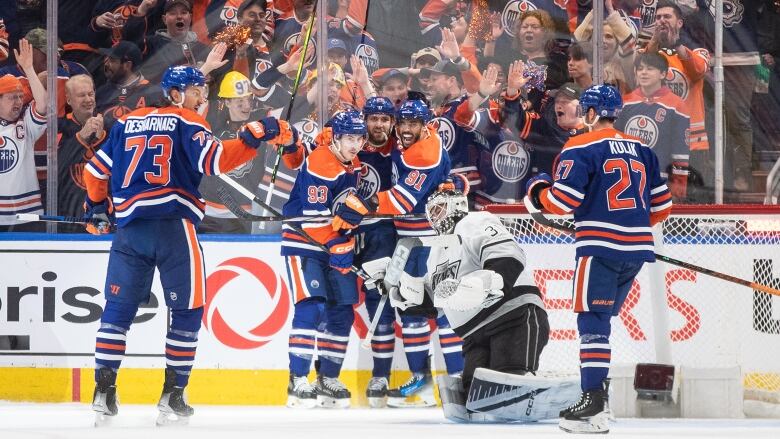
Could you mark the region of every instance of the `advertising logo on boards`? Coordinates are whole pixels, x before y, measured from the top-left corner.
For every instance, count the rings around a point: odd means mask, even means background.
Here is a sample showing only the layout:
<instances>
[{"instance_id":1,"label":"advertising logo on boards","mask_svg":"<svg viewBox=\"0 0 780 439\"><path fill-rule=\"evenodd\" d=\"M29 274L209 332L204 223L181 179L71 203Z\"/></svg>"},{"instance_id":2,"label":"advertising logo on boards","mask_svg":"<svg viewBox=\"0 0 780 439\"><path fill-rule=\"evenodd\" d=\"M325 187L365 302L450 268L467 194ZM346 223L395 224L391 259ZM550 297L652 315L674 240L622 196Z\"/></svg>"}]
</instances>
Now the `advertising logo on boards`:
<instances>
[{"instance_id":1,"label":"advertising logo on boards","mask_svg":"<svg viewBox=\"0 0 780 439\"><path fill-rule=\"evenodd\" d=\"M206 299L203 318L204 327L223 345L236 349L254 349L267 344L285 325L290 313L290 300L288 287L281 276L277 274L269 265L259 259L248 257L236 257L220 263L206 280ZM259 324L241 325L224 310L220 311L220 306L226 306L230 301L235 306L235 299L244 299L238 307L246 309L247 304L255 303L256 295L263 295L260 300L270 301L271 307L258 307L256 313L244 313L258 316ZM237 282L247 282L253 284L254 288L245 288L233 289ZM231 299L219 299L229 294ZM240 326L248 326L252 329L245 329Z\"/></svg>"}]
</instances>

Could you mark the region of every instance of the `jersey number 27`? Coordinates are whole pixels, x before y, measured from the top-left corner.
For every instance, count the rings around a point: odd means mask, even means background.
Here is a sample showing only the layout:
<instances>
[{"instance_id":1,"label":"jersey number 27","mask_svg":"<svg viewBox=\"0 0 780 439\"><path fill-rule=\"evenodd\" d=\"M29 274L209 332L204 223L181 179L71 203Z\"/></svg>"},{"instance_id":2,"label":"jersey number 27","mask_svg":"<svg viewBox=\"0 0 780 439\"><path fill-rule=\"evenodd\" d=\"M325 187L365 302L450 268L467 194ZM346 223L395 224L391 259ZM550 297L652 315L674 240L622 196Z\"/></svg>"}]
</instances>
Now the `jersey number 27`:
<instances>
[{"instance_id":1,"label":"jersey number 27","mask_svg":"<svg viewBox=\"0 0 780 439\"><path fill-rule=\"evenodd\" d=\"M639 187L636 195L639 199L644 209L647 210L643 196L646 185L646 175L645 166L642 162L631 159L627 161L623 158L610 158L603 163L603 171L608 174L617 173L619 179L607 191L608 206L610 211L636 208L637 204L636 199L631 196L624 197L629 190L632 184L631 173L635 173L639 175Z\"/></svg>"}]
</instances>

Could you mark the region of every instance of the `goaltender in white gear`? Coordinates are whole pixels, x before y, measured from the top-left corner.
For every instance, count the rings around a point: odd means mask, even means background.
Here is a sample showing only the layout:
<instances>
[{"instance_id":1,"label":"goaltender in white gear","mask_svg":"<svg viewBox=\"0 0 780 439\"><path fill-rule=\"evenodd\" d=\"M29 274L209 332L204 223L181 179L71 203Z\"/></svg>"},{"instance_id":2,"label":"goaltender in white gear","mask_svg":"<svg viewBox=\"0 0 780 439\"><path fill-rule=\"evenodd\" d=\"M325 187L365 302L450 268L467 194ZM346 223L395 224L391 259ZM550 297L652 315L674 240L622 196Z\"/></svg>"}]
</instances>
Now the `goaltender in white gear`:
<instances>
[{"instance_id":1,"label":"goaltender in white gear","mask_svg":"<svg viewBox=\"0 0 780 439\"><path fill-rule=\"evenodd\" d=\"M462 378L438 376L440 391L446 418L460 422L527 422L558 417L558 412L579 397L578 381L535 377L539 364L539 357L548 340L549 325L541 294L527 271L525 253L511 234L496 216L488 212L469 212L466 197L458 191L445 190L433 194L426 205L426 213L431 224L440 236L424 241L423 245L430 247L424 284L425 293L433 296L433 305L444 311L455 333L464 339L463 351L465 365ZM413 304L419 303L419 294L410 294ZM401 296L409 290L402 287L398 289Z\"/></svg>"}]
</instances>

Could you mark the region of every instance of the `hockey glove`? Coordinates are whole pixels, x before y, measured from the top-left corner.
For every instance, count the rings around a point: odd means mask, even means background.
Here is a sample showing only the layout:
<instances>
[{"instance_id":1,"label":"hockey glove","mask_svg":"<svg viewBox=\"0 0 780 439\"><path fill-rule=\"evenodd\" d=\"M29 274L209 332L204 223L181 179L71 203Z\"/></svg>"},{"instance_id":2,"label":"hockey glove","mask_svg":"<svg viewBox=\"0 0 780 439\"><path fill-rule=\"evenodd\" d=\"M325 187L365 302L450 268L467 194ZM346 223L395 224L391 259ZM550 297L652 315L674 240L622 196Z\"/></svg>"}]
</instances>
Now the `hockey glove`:
<instances>
[{"instance_id":1,"label":"hockey glove","mask_svg":"<svg viewBox=\"0 0 780 439\"><path fill-rule=\"evenodd\" d=\"M86 197L84 205L85 214L84 215L84 220L91 222L85 226L88 233L95 235L106 234L110 232L113 221L113 206L107 198L101 202L95 202Z\"/></svg>"},{"instance_id":2,"label":"hockey glove","mask_svg":"<svg viewBox=\"0 0 780 439\"><path fill-rule=\"evenodd\" d=\"M238 134L243 143L252 148L258 149L263 142L268 142L275 145L287 145L297 138L293 133L293 129L287 121L277 119L273 117L268 117L260 120L247 123Z\"/></svg>"},{"instance_id":3,"label":"hockey glove","mask_svg":"<svg viewBox=\"0 0 780 439\"><path fill-rule=\"evenodd\" d=\"M337 236L326 243L330 253L329 262L329 266L344 274L350 273L353 262L354 252L354 237Z\"/></svg>"},{"instance_id":4,"label":"hockey glove","mask_svg":"<svg viewBox=\"0 0 780 439\"><path fill-rule=\"evenodd\" d=\"M372 211L376 210L377 206L370 200L366 201L354 193L350 193L346 198L344 202L337 206L334 214L334 218L332 223L332 227L334 231L354 229L359 225L365 215Z\"/></svg>"},{"instance_id":5,"label":"hockey glove","mask_svg":"<svg viewBox=\"0 0 780 439\"><path fill-rule=\"evenodd\" d=\"M470 184L468 180L465 175L458 173L453 173L455 174L450 174L448 178L445 182L440 184L436 190L440 192L448 190L453 190L461 192L464 195L468 195L470 188Z\"/></svg>"},{"instance_id":6,"label":"hockey glove","mask_svg":"<svg viewBox=\"0 0 780 439\"><path fill-rule=\"evenodd\" d=\"M478 308L487 308L503 298L503 278L491 270L477 270L459 279L445 279L439 282L435 289L433 302L436 307L461 311L466 311Z\"/></svg>"},{"instance_id":7,"label":"hockey glove","mask_svg":"<svg viewBox=\"0 0 780 439\"><path fill-rule=\"evenodd\" d=\"M526 184L526 195L530 200L533 206L540 210L544 208L539 198L542 190L553 185L553 181L549 174L541 173L529 179Z\"/></svg>"}]
</instances>

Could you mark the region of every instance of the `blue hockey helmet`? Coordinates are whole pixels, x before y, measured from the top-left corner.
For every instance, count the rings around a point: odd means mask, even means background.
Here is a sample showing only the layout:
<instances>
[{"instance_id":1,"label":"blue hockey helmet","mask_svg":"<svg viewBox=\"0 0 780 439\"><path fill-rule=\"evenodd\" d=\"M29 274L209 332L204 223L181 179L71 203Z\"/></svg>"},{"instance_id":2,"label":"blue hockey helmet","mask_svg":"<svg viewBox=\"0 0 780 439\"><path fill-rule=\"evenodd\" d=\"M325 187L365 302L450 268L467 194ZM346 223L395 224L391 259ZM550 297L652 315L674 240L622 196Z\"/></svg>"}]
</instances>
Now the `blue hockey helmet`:
<instances>
[{"instance_id":1,"label":"blue hockey helmet","mask_svg":"<svg viewBox=\"0 0 780 439\"><path fill-rule=\"evenodd\" d=\"M336 113L331 119L327 125L331 126L334 135L351 134L363 135L364 137L367 133L367 129L366 124L361 114L355 110L346 110Z\"/></svg>"},{"instance_id":2,"label":"blue hockey helmet","mask_svg":"<svg viewBox=\"0 0 780 439\"><path fill-rule=\"evenodd\" d=\"M396 120L411 119L421 120L423 123L427 123L431 118L431 113L427 105L421 100L406 100L401 105L397 111L396 116Z\"/></svg>"},{"instance_id":3,"label":"blue hockey helmet","mask_svg":"<svg viewBox=\"0 0 780 439\"><path fill-rule=\"evenodd\" d=\"M363 114L366 116L373 114L385 114L394 117L396 112L395 108L391 100L386 97L380 96L376 96L367 99L365 104L363 108Z\"/></svg>"},{"instance_id":4,"label":"blue hockey helmet","mask_svg":"<svg viewBox=\"0 0 780 439\"><path fill-rule=\"evenodd\" d=\"M172 66L166 69L161 81L161 87L166 98L170 98L170 90L177 89L183 93L188 86L204 86L206 82L205 76L199 69L191 66L181 66Z\"/></svg>"},{"instance_id":5,"label":"blue hockey helmet","mask_svg":"<svg viewBox=\"0 0 780 439\"><path fill-rule=\"evenodd\" d=\"M617 118L623 105L622 97L619 92L614 86L604 84L592 86L584 91L580 96L579 101L583 114L586 114L590 108L594 109L598 117Z\"/></svg>"}]
</instances>

